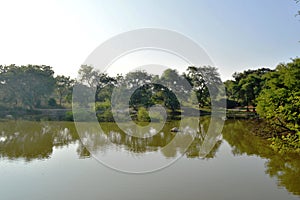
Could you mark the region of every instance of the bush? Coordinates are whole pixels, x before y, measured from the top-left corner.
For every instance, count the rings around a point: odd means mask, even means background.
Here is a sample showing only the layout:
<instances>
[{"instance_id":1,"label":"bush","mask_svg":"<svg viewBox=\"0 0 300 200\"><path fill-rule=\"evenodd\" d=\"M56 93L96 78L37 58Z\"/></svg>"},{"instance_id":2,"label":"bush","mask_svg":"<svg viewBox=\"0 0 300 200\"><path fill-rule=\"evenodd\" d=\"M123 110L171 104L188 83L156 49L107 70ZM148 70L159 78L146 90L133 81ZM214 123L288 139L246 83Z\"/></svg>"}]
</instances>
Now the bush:
<instances>
[{"instance_id":1,"label":"bush","mask_svg":"<svg viewBox=\"0 0 300 200\"><path fill-rule=\"evenodd\" d=\"M146 108L142 107L141 106L138 110L137 116L137 120L141 122L149 122L151 121L150 117Z\"/></svg>"},{"instance_id":2,"label":"bush","mask_svg":"<svg viewBox=\"0 0 300 200\"><path fill-rule=\"evenodd\" d=\"M114 120L113 115L111 109L111 105L110 101L107 100L103 102L96 102L96 106L97 118L99 122L113 122Z\"/></svg>"},{"instance_id":3,"label":"bush","mask_svg":"<svg viewBox=\"0 0 300 200\"><path fill-rule=\"evenodd\" d=\"M68 121L74 121L73 116L73 115L72 111L67 111L65 115L65 120Z\"/></svg>"}]
</instances>

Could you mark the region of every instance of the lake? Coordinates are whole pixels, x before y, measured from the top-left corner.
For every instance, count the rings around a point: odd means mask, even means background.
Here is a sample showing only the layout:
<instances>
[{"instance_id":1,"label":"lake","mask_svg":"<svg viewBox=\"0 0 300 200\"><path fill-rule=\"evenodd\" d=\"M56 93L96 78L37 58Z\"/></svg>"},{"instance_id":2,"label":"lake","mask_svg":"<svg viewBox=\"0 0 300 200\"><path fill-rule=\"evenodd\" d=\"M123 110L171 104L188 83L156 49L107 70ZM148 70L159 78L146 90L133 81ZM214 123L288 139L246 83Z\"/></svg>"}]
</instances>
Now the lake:
<instances>
[{"instance_id":1,"label":"lake","mask_svg":"<svg viewBox=\"0 0 300 200\"><path fill-rule=\"evenodd\" d=\"M0 191L1 199L6 200L64 199L121 199L125 200L156 199L178 200L187 199L221 200L248 199L268 199L277 200L300 199L300 156L291 154L279 155L269 148L269 142L252 134L251 130L256 124L245 120L227 120L223 128L222 134L214 138L212 148L208 148L209 152L204 153L204 140L210 120L206 117L199 120L199 127L195 129L196 135L190 143L186 140L189 147L185 148L179 144L173 145L166 150L162 149L176 137L189 138L191 136L184 136L183 131L175 133L170 132L171 128L178 126L178 121L168 122L159 133L154 131L152 135L142 138L136 138L123 133L115 123L101 123L102 130L101 134L91 131L88 123L83 124L87 127L85 133L87 137L80 140L74 122L59 122L43 121L39 122L25 121L0 121ZM156 152L156 157L143 163L135 162L148 156L152 152ZM151 172L147 173L132 174L125 171L144 169ZM160 167L154 164L161 160L172 163ZM159 169L152 172L148 166Z\"/></svg>"}]
</instances>

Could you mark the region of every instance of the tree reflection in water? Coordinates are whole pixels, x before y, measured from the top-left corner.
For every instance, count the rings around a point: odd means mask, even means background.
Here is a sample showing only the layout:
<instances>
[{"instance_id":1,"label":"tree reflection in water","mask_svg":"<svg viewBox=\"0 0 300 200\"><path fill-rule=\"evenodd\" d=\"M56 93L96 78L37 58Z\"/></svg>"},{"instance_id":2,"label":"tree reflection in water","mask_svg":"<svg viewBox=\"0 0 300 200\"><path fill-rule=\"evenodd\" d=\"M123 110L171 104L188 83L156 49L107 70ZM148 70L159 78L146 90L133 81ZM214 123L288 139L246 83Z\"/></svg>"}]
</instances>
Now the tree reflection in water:
<instances>
[{"instance_id":1,"label":"tree reflection in water","mask_svg":"<svg viewBox=\"0 0 300 200\"><path fill-rule=\"evenodd\" d=\"M300 195L300 155L290 154L287 153L283 155L274 152L269 146L270 142L266 140L253 135L251 132L251 130L255 124L244 121L235 121L227 121L224 127L223 132L223 138L229 143L232 148L232 153L235 155L255 155L267 159L266 163L265 165L266 169L265 173L271 177L275 177L278 181L277 182L279 187L284 187L290 192L296 195Z\"/></svg>"},{"instance_id":2,"label":"tree reflection in water","mask_svg":"<svg viewBox=\"0 0 300 200\"><path fill-rule=\"evenodd\" d=\"M78 147L77 152L80 158L90 157L90 153L80 141L74 124L69 122L43 122L21 121L8 121L0 123L0 157L12 160L22 158L28 161L35 159L43 159L48 158L52 155L53 147L61 147L69 144L78 142ZM88 146L97 151L106 151L111 143L119 146L124 150L135 153L143 153L151 151L157 151L168 144L174 139L175 135L170 132L171 127L179 127L179 121L170 121L172 122L167 122L163 129L152 137L139 138L125 134L115 123L102 123L101 127L104 132L100 133L92 130L86 131L85 141L81 142L89 142ZM209 124L209 120L202 121L201 128L190 146L186 152L186 156L192 158L200 156L199 151L206 133L204 127L206 130ZM166 157L171 157L175 156L179 153L182 153L183 149L177 148L181 145L177 143L177 146L171 147L169 149L162 152ZM219 141L207 158L213 158L221 142ZM180 139L181 133L183 139L184 133L179 132L178 134Z\"/></svg>"},{"instance_id":3,"label":"tree reflection in water","mask_svg":"<svg viewBox=\"0 0 300 200\"><path fill-rule=\"evenodd\" d=\"M30 161L34 159L46 159L50 157L53 152L53 148L63 147L72 144L78 143L77 152L80 158L90 157L90 153L80 141L74 124L69 122L40 122L18 121L8 121L6 122L0 122L0 158L12 160L19 159L23 159L26 161ZM251 131L253 124L246 121L233 121L228 120L225 124L223 131L223 139L231 146L233 155L255 155L268 160L265 165L266 169L265 173L277 179L279 187L284 187L290 192L296 195L300 195L300 156L292 154L281 155L274 152L269 146L269 141L253 135ZM158 151L172 140L176 136L169 131L173 127L178 127L178 121L173 121L167 123L161 131L152 137L142 138L138 138L127 135L116 125L112 123L104 123L101 125L103 132L100 136L98 132L86 132L89 142L93 142L88 146L98 151L109 151L109 145L113 144L122 150L134 153L139 153L141 154L152 151ZM195 158L210 159L215 157L218 150L222 143L221 137L208 154L203 158L201 152L202 144L204 140L209 123L209 118L200 119L199 129L197 129L197 134L194 140L185 152L186 158ZM161 151L165 157L173 157L182 152L184 150L173 145L168 151Z\"/></svg>"},{"instance_id":4,"label":"tree reflection in water","mask_svg":"<svg viewBox=\"0 0 300 200\"><path fill-rule=\"evenodd\" d=\"M78 136L76 133L75 128L72 124L57 122L54 123L50 122L40 122L18 121L7 121L9 122L0 123L0 157L11 159L16 159L23 158L27 161L31 161L33 159L43 159L48 158L52 155L53 147L58 147L70 144L78 140Z\"/></svg>"}]
</instances>

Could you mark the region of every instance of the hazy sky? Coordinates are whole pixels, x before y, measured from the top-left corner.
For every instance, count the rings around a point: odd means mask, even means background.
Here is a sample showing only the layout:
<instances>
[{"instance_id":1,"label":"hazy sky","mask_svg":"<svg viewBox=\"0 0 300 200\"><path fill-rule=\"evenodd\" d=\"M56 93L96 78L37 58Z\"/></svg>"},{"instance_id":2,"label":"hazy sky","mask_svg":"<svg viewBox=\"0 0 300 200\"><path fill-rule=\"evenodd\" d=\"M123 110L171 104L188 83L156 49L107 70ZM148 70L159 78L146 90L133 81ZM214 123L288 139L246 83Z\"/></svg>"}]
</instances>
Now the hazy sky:
<instances>
[{"instance_id":1,"label":"hazy sky","mask_svg":"<svg viewBox=\"0 0 300 200\"><path fill-rule=\"evenodd\" d=\"M104 41L117 34L139 28L163 28L173 30L183 34L191 38L203 47L219 69L223 80L230 78L233 72L240 71L250 68L256 68L264 66L273 68L280 62L286 62L300 54L300 17L294 17L300 7L292 0L251 0L247 1L233 0L216 1L202 0L194 1L190 0L186 1L162 0L143 1L139 0L101 1L27 1L0 1L0 64L44 64L52 66L56 73L76 77L80 66L91 52Z\"/></svg>"}]
</instances>

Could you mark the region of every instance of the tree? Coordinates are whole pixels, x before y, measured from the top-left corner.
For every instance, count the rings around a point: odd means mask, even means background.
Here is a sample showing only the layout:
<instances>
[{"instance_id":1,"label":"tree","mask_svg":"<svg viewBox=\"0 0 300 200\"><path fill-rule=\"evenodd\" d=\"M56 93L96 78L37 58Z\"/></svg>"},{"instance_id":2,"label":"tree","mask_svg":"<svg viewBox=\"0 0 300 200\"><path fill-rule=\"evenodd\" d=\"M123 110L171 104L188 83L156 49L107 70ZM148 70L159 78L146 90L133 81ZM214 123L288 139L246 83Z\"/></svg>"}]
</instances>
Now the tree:
<instances>
[{"instance_id":1,"label":"tree","mask_svg":"<svg viewBox=\"0 0 300 200\"><path fill-rule=\"evenodd\" d=\"M179 75L178 71L173 69L166 69L161 76L157 82L158 83L155 87L155 91L157 92L155 95L155 99L159 100L160 102L162 99L162 103L173 112L180 108L180 103L187 101L189 96L187 95L191 88L188 81L181 75Z\"/></svg>"},{"instance_id":2,"label":"tree","mask_svg":"<svg viewBox=\"0 0 300 200\"><path fill-rule=\"evenodd\" d=\"M50 66L41 65L41 66L36 65L20 66L20 67L12 65L1 67L0 81L1 83L1 90L4 91L5 95L2 100L7 103L16 106L22 106L31 109L35 108L40 106L42 101L49 97L52 93L54 89L55 81L53 76L54 72Z\"/></svg>"},{"instance_id":3,"label":"tree","mask_svg":"<svg viewBox=\"0 0 300 200\"><path fill-rule=\"evenodd\" d=\"M97 86L99 83L99 72L95 70L92 66L86 65L81 65L81 66L78 72L79 76L79 82L83 84L85 84L90 87L97 87Z\"/></svg>"},{"instance_id":4,"label":"tree","mask_svg":"<svg viewBox=\"0 0 300 200\"><path fill-rule=\"evenodd\" d=\"M238 99L238 93L239 91L238 86L234 80L228 80L224 82L226 89L226 94L227 98L232 100L237 101Z\"/></svg>"},{"instance_id":5,"label":"tree","mask_svg":"<svg viewBox=\"0 0 300 200\"><path fill-rule=\"evenodd\" d=\"M63 76L57 76L55 79L56 83L55 86L56 86L55 90L58 96L59 102L60 107L62 105L62 101L64 100L68 102L70 101L72 93L72 91L75 81L68 77L61 75Z\"/></svg>"},{"instance_id":6,"label":"tree","mask_svg":"<svg viewBox=\"0 0 300 200\"><path fill-rule=\"evenodd\" d=\"M299 138L300 130L300 58L292 59L292 62L285 64L279 64L274 72L268 74L267 78L266 87L262 91L257 100L258 102L257 110L261 117L264 117L270 124L280 128L282 132L287 132L293 134L298 134Z\"/></svg>"},{"instance_id":7,"label":"tree","mask_svg":"<svg viewBox=\"0 0 300 200\"><path fill-rule=\"evenodd\" d=\"M211 97L215 98L218 96L216 96L219 92L218 85L223 83L222 82L219 73L217 72L217 68L209 66L206 66L200 67L191 66L187 68L187 73L184 74L184 77L188 80L197 96L199 108L210 105Z\"/></svg>"},{"instance_id":8,"label":"tree","mask_svg":"<svg viewBox=\"0 0 300 200\"><path fill-rule=\"evenodd\" d=\"M99 73L98 76L99 80L98 81L96 93L96 101L100 101L102 102L106 101L110 101L113 90L117 85L118 83L118 79L122 78L120 76L119 74L116 78L108 76L108 74L104 73Z\"/></svg>"},{"instance_id":9,"label":"tree","mask_svg":"<svg viewBox=\"0 0 300 200\"><path fill-rule=\"evenodd\" d=\"M154 91L152 97L153 102L156 104L160 104L171 110L173 112L180 108L180 102L179 102L177 97L172 90L160 84L155 84L154 87Z\"/></svg>"},{"instance_id":10,"label":"tree","mask_svg":"<svg viewBox=\"0 0 300 200\"><path fill-rule=\"evenodd\" d=\"M261 69L251 70L247 70L243 72L239 73L235 73L233 74L234 80L232 81L226 81L225 83L227 94L229 98L239 102L242 106L247 106L247 110L248 110L248 106L251 105L256 106L256 100L259 95L265 84L266 78L266 74L273 71L271 69L265 68L259 68Z\"/></svg>"},{"instance_id":11,"label":"tree","mask_svg":"<svg viewBox=\"0 0 300 200\"><path fill-rule=\"evenodd\" d=\"M143 107L147 108L154 104L151 100L153 85L152 87L151 81L153 76L144 71L135 71L133 72L127 73L124 80L124 86L126 87L126 91L129 93L127 94L132 93L129 104L132 109L133 107L136 111L139 107Z\"/></svg>"}]
</instances>

